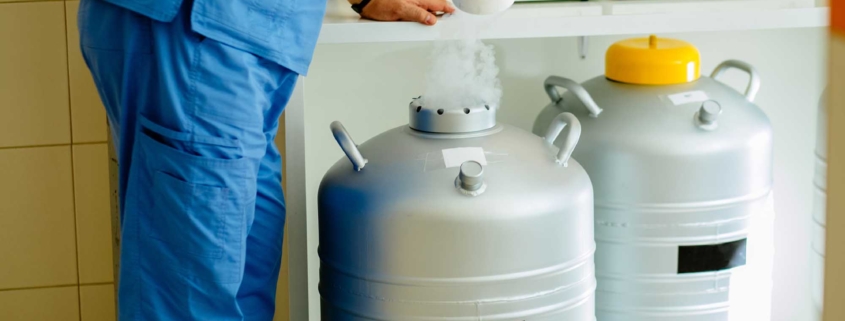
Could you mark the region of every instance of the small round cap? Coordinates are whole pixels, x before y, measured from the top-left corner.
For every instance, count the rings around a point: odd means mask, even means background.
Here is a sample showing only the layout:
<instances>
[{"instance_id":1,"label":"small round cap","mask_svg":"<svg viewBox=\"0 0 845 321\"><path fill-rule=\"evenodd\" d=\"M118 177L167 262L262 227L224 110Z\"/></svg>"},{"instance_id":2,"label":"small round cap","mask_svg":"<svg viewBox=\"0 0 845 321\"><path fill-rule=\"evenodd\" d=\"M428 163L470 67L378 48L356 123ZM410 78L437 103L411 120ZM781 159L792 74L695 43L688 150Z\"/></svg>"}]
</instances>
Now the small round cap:
<instances>
[{"instance_id":1,"label":"small round cap","mask_svg":"<svg viewBox=\"0 0 845 321\"><path fill-rule=\"evenodd\" d=\"M483 172L483 166L479 162L475 161L467 161L462 163L460 167L459 178L461 187L466 190L471 191L475 191L482 187L484 183L482 178Z\"/></svg>"},{"instance_id":2,"label":"small round cap","mask_svg":"<svg viewBox=\"0 0 845 321\"><path fill-rule=\"evenodd\" d=\"M718 102L711 100L703 102L698 114L699 121L703 124L707 125L715 123L718 117L722 112L722 108Z\"/></svg>"}]
</instances>

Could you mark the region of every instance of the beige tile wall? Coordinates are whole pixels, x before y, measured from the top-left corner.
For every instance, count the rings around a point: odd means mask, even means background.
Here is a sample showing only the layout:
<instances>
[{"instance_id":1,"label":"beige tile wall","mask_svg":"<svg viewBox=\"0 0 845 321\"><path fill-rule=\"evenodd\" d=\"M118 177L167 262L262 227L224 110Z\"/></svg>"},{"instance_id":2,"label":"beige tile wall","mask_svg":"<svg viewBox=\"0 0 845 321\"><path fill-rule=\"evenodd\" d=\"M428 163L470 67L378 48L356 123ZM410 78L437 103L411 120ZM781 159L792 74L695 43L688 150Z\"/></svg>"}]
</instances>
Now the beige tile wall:
<instances>
[{"instance_id":1,"label":"beige tile wall","mask_svg":"<svg viewBox=\"0 0 845 321\"><path fill-rule=\"evenodd\" d=\"M845 16L845 4L838 1L832 9L835 13L834 28L831 33L829 48L828 77L829 81L828 100L828 160L827 185L828 189L827 206L827 221L824 298L824 321L834 321L845 320L845 307L842 303L845 298L845 276L841 272L845 266L845 252L840 245L845 245L845 218L841 214L845 209L845 198L836 197L845 195L845 127L834 126L845 120L845 90L841 90L845 85L845 26L841 25Z\"/></svg>"},{"instance_id":2,"label":"beige tile wall","mask_svg":"<svg viewBox=\"0 0 845 321\"><path fill-rule=\"evenodd\" d=\"M113 285L109 284L101 285L82 285L80 288L80 298L81 318L85 321L107 321L115 319L115 293Z\"/></svg>"},{"instance_id":3,"label":"beige tile wall","mask_svg":"<svg viewBox=\"0 0 845 321\"><path fill-rule=\"evenodd\" d=\"M36 320L41 321L66 321L79 320L79 307L78 300L79 294L77 285L61 287L33 289L27 289L4 291L0 291L0 314L4 321L32 321Z\"/></svg>"},{"instance_id":4,"label":"beige tile wall","mask_svg":"<svg viewBox=\"0 0 845 321\"><path fill-rule=\"evenodd\" d=\"M75 16L79 1L18 1L0 0L0 107L0 225L3 231L0 235L0 320L98 321L115 320L113 259L111 241L110 195L107 135L105 114L79 51Z\"/></svg>"},{"instance_id":5,"label":"beige tile wall","mask_svg":"<svg viewBox=\"0 0 845 321\"><path fill-rule=\"evenodd\" d=\"M0 289L15 289L37 287L77 285L77 269L71 161L71 146L54 146L52 147L36 147L0 149L0 194L4 198L0 205L0 224L3 228L0 240Z\"/></svg>"},{"instance_id":6,"label":"beige tile wall","mask_svg":"<svg viewBox=\"0 0 845 321\"><path fill-rule=\"evenodd\" d=\"M0 132L0 244L0 320L99 321L115 320L115 265L119 250L113 243L119 241L112 232L120 228L111 221L117 210L114 205L117 167L109 148L107 124L104 111L79 49L76 17L79 1L0 0ZM288 320L286 258L279 284L277 321ZM278 144L284 152L283 126Z\"/></svg>"},{"instance_id":7,"label":"beige tile wall","mask_svg":"<svg viewBox=\"0 0 845 321\"><path fill-rule=\"evenodd\" d=\"M7 147L20 146L70 144L70 132L66 46L65 33L65 15L63 2L38 2L36 3L4 3L0 9L0 43L3 44L0 51L0 96L4 105L0 115L0 146Z\"/></svg>"}]
</instances>

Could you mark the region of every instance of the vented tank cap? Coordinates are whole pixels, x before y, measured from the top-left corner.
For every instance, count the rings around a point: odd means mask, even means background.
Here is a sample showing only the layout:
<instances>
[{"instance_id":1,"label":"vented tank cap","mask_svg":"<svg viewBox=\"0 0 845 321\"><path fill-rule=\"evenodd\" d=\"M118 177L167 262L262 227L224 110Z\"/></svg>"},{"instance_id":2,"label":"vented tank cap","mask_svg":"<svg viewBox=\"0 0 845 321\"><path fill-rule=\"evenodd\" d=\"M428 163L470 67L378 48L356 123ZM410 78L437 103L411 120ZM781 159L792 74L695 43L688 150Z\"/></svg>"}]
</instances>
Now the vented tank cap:
<instances>
[{"instance_id":1,"label":"vented tank cap","mask_svg":"<svg viewBox=\"0 0 845 321\"><path fill-rule=\"evenodd\" d=\"M421 96L413 99L409 106L409 126L413 129L424 132L435 133L447 133L452 134L474 132L490 129L496 126L496 112L497 106L483 105L467 106L463 108L442 108L442 106L429 106L424 104L424 98Z\"/></svg>"}]
</instances>

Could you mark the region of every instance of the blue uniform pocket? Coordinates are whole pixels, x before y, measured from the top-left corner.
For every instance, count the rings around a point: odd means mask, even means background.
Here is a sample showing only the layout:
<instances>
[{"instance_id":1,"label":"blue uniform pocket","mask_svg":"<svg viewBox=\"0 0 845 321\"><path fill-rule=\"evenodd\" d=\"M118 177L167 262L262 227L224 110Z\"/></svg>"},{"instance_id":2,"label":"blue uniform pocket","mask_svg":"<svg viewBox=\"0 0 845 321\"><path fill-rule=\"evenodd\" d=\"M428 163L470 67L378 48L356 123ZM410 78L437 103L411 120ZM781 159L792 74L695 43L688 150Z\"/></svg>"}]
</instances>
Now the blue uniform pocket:
<instances>
[{"instance_id":1,"label":"blue uniform pocket","mask_svg":"<svg viewBox=\"0 0 845 321\"><path fill-rule=\"evenodd\" d=\"M243 274L247 229L247 208L254 203L255 191L255 172L250 160L239 155L239 141L213 137L200 136L169 130L142 118L138 143L146 155L146 167L152 179L151 206L144 213L147 236L154 240L157 253L151 255L162 259L161 266L177 273L173 276L195 280L228 283L240 282Z\"/></svg>"},{"instance_id":2,"label":"blue uniform pocket","mask_svg":"<svg viewBox=\"0 0 845 321\"><path fill-rule=\"evenodd\" d=\"M292 74L284 67L246 51L231 46L209 37L197 43L191 67L191 97L194 113L201 118L225 124L260 128L264 125L265 115L273 104L281 87L290 84Z\"/></svg>"},{"instance_id":3,"label":"blue uniform pocket","mask_svg":"<svg viewBox=\"0 0 845 321\"><path fill-rule=\"evenodd\" d=\"M240 198L229 188L196 184L180 180L168 174L159 171L154 174L153 185L156 196L154 212L151 218L154 227L162 229L166 233L156 233L151 236L167 243L174 249L187 255L195 256L199 258L220 259L224 257L224 246L239 241L239 235L232 235L242 230L239 217L242 211Z\"/></svg>"}]
</instances>

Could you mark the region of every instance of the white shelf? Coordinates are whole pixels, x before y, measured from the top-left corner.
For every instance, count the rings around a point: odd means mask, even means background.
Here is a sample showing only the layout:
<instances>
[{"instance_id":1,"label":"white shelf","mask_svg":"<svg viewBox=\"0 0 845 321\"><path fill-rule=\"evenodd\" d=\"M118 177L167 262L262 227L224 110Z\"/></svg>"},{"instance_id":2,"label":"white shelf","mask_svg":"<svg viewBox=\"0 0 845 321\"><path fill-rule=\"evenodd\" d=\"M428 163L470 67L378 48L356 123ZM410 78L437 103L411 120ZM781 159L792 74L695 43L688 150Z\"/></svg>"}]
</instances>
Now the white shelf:
<instances>
[{"instance_id":1,"label":"white shelf","mask_svg":"<svg viewBox=\"0 0 845 321\"><path fill-rule=\"evenodd\" d=\"M815 0L673 0L517 3L510 9L497 17L453 16L442 17L436 26L430 27L408 22L377 22L360 19L349 7L346 0L330 0L319 41L322 44L384 42L424 41L443 39L442 35L459 29L463 26L472 25L479 30L478 37L487 39L528 38L636 34L765 29L816 27L828 26L828 10L823 1Z\"/></svg>"}]
</instances>

